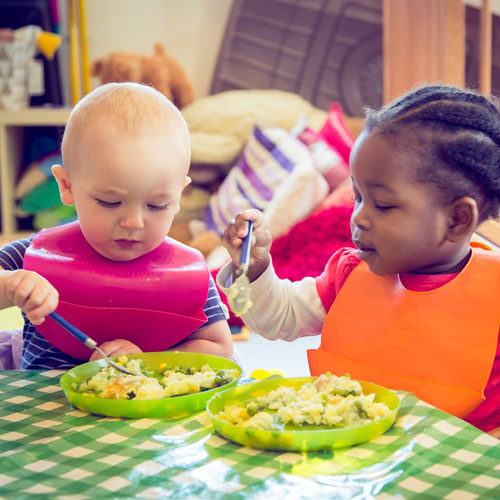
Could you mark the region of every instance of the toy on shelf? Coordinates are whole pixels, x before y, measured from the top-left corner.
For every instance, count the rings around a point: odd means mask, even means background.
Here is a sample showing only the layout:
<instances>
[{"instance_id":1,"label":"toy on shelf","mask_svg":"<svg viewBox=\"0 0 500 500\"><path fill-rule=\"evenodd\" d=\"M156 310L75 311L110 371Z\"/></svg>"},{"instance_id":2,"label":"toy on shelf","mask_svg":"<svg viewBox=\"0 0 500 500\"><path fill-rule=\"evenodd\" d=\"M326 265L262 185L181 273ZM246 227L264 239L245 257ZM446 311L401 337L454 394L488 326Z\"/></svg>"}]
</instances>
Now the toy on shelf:
<instances>
[{"instance_id":1,"label":"toy on shelf","mask_svg":"<svg viewBox=\"0 0 500 500\"><path fill-rule=\"evenodd\" d=\"M19 109L29 107L29 95L40 95L44 92L43 69L34 58L38 50L48 59L53 59L55 53L61 42L61 37L56 34L44 31L38 26L29 25L15 30L8 28L0 29L0 109Z\"/></svg>"},{"instance_id":2,"label":"toy on shelf","mask_svg":"<svg viewBox=\"0 0 500 500\"><path fill-rule=\"evenodd\" d=\"M177 60L166 53L162 45L157 42L154 54L150 56L127 52L113 52L104 57L94 60L91 66L91 76L99 77L101 84L113 82L135 82L150 85L162 93L178 107L181 108L191 103L194 99L194 92L193 87L185 72Z\"/></svg>"},{"instance_id":3,"label":"toy on shelf","mask_svg":"<svg viewBox=\"0 0 500 500\"><path fill-rule=\"evenodd\" d=\"M61 202L57 183L51 172L52 164L62 164L62 159L59 150L59 141L46 135L38 135L32 142L28 150L27 165L15 188L15 197L17 206L16 215L21 218L28 217L33 217L32 225L37 230L44 228L51 227L74 220L77 216L74 206L63 205Z\"/></svg>"}]
</instances>

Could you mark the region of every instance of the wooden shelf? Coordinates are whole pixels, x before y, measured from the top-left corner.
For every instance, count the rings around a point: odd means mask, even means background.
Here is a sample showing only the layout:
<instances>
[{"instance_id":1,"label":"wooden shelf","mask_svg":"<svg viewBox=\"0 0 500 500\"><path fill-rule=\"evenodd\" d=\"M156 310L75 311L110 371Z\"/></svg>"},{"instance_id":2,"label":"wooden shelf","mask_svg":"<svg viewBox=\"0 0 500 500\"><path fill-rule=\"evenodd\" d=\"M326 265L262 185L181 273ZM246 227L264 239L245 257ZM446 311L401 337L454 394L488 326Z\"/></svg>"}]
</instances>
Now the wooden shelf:
<instances>
[{"instance_id":1,"label":"wooden shelf","mask_svg":"<svg viewBox=\"0 0 500 500\"><path fill-rule=\"evenodd\" d=\"M55 108L41 107L39 108L29 108L18 110L0 110L0 208L1 226L0 239L5 240L13 240L26 234L26 230L20 232L15 213L15 200L14 195L16 183L23 164L24 139L26 127L43 126L49 126L64 127L71 110L67 108Z\"/></svg>"},{"instance_id":2,"label":"wooden shelf","mask_svg":"<svg viewBox=\"0 0 500 500\"><path fill-rule=\"evenodd\" d=\"M9 126L64 126L71 110L67 108L51 108L42 107L38 108L29 108L17 110L0 110L0 125Z\"/></svg>"}]
</instances>

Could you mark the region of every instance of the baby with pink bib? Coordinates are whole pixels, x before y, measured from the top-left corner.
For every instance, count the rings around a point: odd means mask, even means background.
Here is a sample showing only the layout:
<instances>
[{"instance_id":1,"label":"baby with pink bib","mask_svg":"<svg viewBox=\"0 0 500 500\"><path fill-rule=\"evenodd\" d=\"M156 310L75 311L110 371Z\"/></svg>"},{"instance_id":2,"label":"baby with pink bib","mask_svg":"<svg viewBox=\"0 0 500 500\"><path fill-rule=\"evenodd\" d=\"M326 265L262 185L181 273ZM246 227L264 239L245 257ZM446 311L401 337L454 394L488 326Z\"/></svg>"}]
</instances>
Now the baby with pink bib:
<instances>
[{"instance_id":1,"label":"baby with pink bib","mask_svg":"<svg viewBox=\"0 0 500 500\"><path fill-rule=\"evenodd\" d=\"M62 141L63 165L53 165L52 170L58 182L62 203L75 205L78 221L66 225L44 230L33 237L13 242L0 249L0 309L14 305L21 308L24 318L22 369L68 368L100 356L82 345L46 315L55 310L96 341L107 355L113 356L144 351L174 350L200 352L232 358L232 338L226 319L228 314L221 302L202 255L195 250L167 237L174 217L179 211L182 190L189 184L190 144L186 123L178 109L159 92L144 85L129 83L112 83L97 88L78 103L70 115Z\"/></svg>"}]
</instances>

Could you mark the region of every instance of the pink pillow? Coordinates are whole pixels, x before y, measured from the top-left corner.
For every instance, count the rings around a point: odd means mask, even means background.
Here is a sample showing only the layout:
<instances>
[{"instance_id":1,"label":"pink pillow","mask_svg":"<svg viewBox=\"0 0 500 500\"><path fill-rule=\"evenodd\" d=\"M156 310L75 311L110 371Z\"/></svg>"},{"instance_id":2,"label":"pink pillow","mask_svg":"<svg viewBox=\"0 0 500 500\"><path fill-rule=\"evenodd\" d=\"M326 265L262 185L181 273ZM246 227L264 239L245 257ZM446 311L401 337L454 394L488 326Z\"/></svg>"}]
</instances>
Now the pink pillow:
<instances>
[{"instance_id":1,"label":"pink pillow","mask_svg":"<svg viewBox=\"0 0 500 500\"><path fill-rule=\"evenodd\" d=\"M324 137L307 126L298 136L298 139L306 145L310 149L315 166L322 175L328 184L330 193L332 191L346 179L350 177L350 173L348 165L336 148L329 144Z\"/></svg>"},{"instance_id":2,"label":"pink pillow","mask_svg":"<svg viewBox=\"0 0 500 500\"><path fill-rule=\"evenodd\" d=\"M347 127L345 123L341 107L337 102L332 102L329 109L326 122L320 132L320 135L324 137L330 145L337 150L347 164L349 163L349 158L350 152L354 143L354 139Z\"/></svg>"},{"instance_id":3,"label":"pink pillow","mask_svg":"<svg viewBox=\"0 0 500 500\"><path fill-rule=\"evenodd\" d=\"M319 206L315 209L314 214L318 213L333 206L340 207L338 206L354 207L354 196L351 179L350 178L345 180L333 191L323 199Z\"/></svg>"}]
</instances>

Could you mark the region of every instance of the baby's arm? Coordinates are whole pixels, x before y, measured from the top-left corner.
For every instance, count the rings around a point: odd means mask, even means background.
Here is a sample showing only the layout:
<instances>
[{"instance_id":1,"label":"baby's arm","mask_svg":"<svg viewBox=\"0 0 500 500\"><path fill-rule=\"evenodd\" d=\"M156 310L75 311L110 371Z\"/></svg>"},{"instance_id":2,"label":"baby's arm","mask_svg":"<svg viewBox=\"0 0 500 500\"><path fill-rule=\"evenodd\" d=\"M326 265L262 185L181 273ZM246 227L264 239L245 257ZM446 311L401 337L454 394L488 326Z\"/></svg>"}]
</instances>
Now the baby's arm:
<instances>
[{"instance_id":1,"label":"baby's arm","mask_svg":"<svg viewBox=\"0 0 500 500\"><path fill-rule=\"evenodd\" d=\"M229 327L225 320L221 320L210 324L206 327L196 331L185 340L168 350L171 351L198 352L217 355L232 358L232 339ZM143 352L140 348L127 340L121 339L117 339L112 341L105 342L98 347L108 356L118 356L122 355ZM94 351L88 361L93 361L101 358L100 352Z\"/></svg>"},{"instance_id":2,"label":"baby's arm","mask_svg":"<svg viewBox=\"0 0 500 500\"><path fill-rule=\"evenodd\" d=\"M233 349L232 338L229 326L226 320L218 320L196 331L184 340L169 350L174 351L179 351L196 352L217 355L232 359L233 353Z\"/></svg>"},{"instance_id":3,"label":"baby's arm","mask_svg":"<svg viewBox=\"0 0 500 500\"><path fill-rule=\"evenodd\" d=\"M117 339L105 342L98 346L107 356L118 356L123 355L143 352L139 347L127 340L121 339ZM89 361L93 361L99 359L102 357L98 351L94 350L89 360Z\"/></svg>"},{"instance_id":4,"label":"baby's arm","mask_svg":"<svg viewBox=\"0 0 500 500\"><path fill-rule=\"evenodd\" d=\"M46 316L57 308L58 302L58 292L45 278L35 272L22 269L10 271L0 267L0 309L12 306L17 306L26 313L28 319L35 325L39 325L44 321Z\"/></svg>"}]
</instances>

